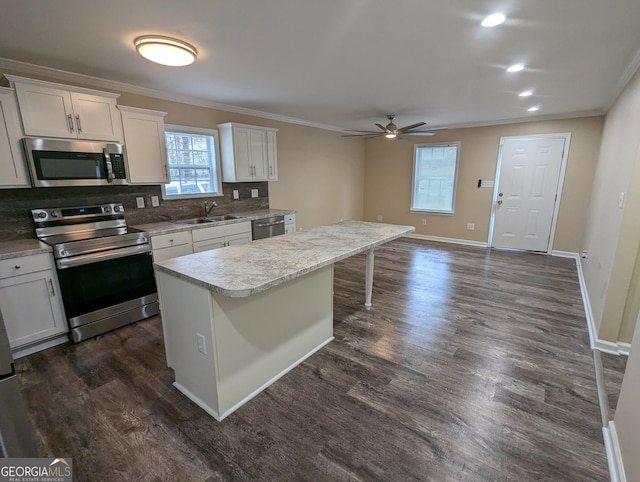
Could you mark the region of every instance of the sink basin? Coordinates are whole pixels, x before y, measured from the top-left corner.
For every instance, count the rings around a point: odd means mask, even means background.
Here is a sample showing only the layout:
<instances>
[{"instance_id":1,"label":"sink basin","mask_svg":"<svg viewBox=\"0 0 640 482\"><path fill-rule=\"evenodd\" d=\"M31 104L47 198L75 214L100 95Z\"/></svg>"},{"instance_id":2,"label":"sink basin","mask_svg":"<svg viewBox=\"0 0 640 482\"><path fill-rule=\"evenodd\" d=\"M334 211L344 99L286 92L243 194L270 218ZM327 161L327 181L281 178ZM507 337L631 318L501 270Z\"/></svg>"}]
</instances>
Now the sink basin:
<instances>
[{"instance_id":1,"label":"sink basin","mask_svg":"<svg viewBox=\"0 0 640 482\"><path fill-rule=\"evenodd\" d=\"M243 217L244 216L234 215L221 215L217 216L210 216L205 218L203 218L212 222L239 219Z\"/></svg>"},{"instance_id":2,"label":"sink basin","mask_svg":"<svg viewBox=\"0 0 640 482\"><path fill-rule=\"evenodd\" d=\"M175 221L178 224L186 224L193 225L200 224L213 223L228 220L240 219L244 216L234 215L221 215L217 216L201 217L186 219Z\"/></svg>"}]
</instances>

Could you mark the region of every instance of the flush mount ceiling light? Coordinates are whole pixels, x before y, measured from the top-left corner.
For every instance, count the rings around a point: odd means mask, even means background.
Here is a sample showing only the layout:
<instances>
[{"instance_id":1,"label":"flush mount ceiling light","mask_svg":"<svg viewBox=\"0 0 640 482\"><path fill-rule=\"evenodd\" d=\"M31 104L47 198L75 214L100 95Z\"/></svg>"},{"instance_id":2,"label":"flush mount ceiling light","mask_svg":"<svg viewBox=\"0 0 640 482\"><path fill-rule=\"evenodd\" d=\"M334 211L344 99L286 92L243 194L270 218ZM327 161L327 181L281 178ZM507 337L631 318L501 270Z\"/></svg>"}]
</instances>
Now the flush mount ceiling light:
<instances>
[{"instance_id":1,"label":"flush mount ceiling light","mask_svg":"<svg viewBox=\"0 0 640 482\"><path fill-rule=\"evenodd\" d=\"M530 112L534 112L539 110L540 108L537 106L533 106L527 109Z\"/></svg>"},{"instance_id":2,"label":"flush mount ceiling light","mask_svg":"<svg viewBox=\"0 0 640 482\"><path fill-rule=\"evenodd\" d=\"M524 70L524 66L521 64L514 64L507 68L506 70L511 73L518 72Z\"/></svg>"},{"instance_id":3,"label":"flush mount ceiling light","mask_svg":"<svg viewBox=\"0 0 640 482\"><path fill-rule=\"evenodd\" d=\"M190 44L174 38L156 35L147 35L139 37L134 40L135 47L140 55L153 62L169 66L185 66L193 63L197 57L197 50Z\"/></svg>"},{"instance_id":4,"label":"flush mount ceiling light","mask_svg":"<svg viewBox=\"0 0 640 482\"><path fill-rule=\"evenodd\" d=\"M521 97L527 97L533 95L532 91L524 91L519 94L517 94Z\"/></svg>"},{"instance_id":5,"label":"flush mount ceiling light","mask_svg":"<svg viewBox=\"0 0 640 482\"><path fill-rule=\"evenodd\" d=\"M481 22L481 26L486 27L494 27L499 25L505 22L506 18L503 14L499 13L495 13L488 16Z\"/></svg>"}]
</instances>

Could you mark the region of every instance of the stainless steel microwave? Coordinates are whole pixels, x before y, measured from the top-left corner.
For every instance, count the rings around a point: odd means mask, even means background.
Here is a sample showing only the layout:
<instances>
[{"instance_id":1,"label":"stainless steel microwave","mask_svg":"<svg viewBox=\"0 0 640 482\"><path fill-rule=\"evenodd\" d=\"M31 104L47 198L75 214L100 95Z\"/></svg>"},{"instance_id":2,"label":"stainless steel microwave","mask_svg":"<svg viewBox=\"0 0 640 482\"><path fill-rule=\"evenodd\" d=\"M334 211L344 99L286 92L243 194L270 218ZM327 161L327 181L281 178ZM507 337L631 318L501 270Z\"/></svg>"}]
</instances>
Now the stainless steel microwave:
<instances>
[{"instance_id":1,"label":"stainless steel microwave","mask_svg":"<svg viewBox=\"0 0 640 482\"><path fill-rule=\"evenodd\" d=\"M126 160L124 148L122 144L82 141L35 138L22 138L23 143L32 181L33 187L88 186L121 185L127 185Z\"/></svg>"}]
</instances>

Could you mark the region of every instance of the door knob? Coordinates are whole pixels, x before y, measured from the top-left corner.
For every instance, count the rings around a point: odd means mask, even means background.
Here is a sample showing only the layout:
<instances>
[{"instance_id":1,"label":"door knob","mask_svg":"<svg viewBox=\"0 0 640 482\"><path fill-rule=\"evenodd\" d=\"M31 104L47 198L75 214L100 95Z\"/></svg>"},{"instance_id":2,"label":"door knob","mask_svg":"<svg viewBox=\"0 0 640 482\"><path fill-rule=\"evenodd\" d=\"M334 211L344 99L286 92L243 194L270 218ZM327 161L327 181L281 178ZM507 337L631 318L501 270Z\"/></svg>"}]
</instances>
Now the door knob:
<instances>
[{"instance_id":1,"label":"door knob","mask_svg":"<svg viewBox=\"0 0 640 482\"><path fill-rule=\"evenodd\" d=\"M503 196L503 193L499 193L498 196L501 197Z\"/></svg>"},{"instance_id":2,"label":"door knob","mask_svg":"<svg viewBox=\"0 0 640 482\"><path fill-rule=\"evenodd\" d=\"M497 203L499 205L501 205L503 201L502 200L498 200Z\"/></svg>"}]
</instances>

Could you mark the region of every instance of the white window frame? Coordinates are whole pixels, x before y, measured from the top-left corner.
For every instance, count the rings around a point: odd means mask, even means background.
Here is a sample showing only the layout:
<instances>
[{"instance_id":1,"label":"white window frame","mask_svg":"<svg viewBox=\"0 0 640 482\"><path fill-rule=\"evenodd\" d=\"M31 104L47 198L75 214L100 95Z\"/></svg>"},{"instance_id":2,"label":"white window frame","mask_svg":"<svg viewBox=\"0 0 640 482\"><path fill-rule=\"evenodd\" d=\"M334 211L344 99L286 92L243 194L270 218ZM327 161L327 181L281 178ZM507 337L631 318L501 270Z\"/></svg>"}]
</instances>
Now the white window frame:
<instances>
[{"instance_id":1,"label":"white window frame","mask_svg":"<svg viewBox=\"0 0 640 482\"><path fill-rule=\"evenodd\" d=\"M216 185L216 192L202 193L191 193L175 195L166 194L166 187L171 182L162 185L162 198L165 200L172 200L208 197L218 197L223 196L222 181L222 172L220 152L220 147L218 131L214 129L201 128L181 125L165 124L165 144L166 142L166 133L171 132L209 136L213 138L213 151L215 158L213 165L215 171ZM167 168L170 173L169 157L167 153Z\"/></svg>"},{"instance_id":2,"label":"white window frame","mask_svg":"<svg viewBox=\"0 0 640 482\"><path fill-rule=\"evenodd\" d=\"M455 213L455 204L458 176L458 171L460 156L460 149L461 143L458 141L454 142L431 143L419 144L414 145L413 167L412 176L410 212L417 213L448 214L451 215ZM416 194L415 192L416 184L417 153L420 148L431 147L450 147L455 145L456 149L455 169L451 203L451 210L440 210L415 208L414 205Z\"/></svg>"}]
</instances>

